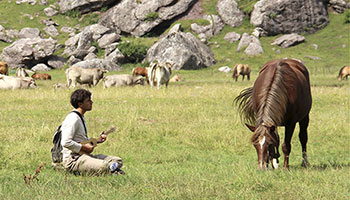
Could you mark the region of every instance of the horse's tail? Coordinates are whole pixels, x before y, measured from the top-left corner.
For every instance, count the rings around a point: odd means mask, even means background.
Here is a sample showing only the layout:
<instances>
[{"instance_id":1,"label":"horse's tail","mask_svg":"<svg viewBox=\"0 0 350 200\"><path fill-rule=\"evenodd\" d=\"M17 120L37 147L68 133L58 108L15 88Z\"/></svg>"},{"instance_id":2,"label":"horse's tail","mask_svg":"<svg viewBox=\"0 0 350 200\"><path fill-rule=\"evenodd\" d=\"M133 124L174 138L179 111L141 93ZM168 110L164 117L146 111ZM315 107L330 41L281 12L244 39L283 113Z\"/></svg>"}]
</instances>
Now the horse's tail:
<instances>
[{"instance_id":1,"label":"horse's tail","mask_svg":"<svg viewBox=\"0 0 350 200\"><path fill-rule=\"evenodd\" d=\"M338 79L341 80L342 76L342 72L345 67L344 65L340 70L338 75Z\"/></svg>"},{"instance_id":2,"label":"horse's tail","mask_svg":"<svg viewBox=\"0 0 350 200\"><path fill-rule=\"evenodd\" d=\"M254 112L252 99L252 95L253 87L249 87L241 91L239 95L234 99L234 105L235 103L238 107L238 111L240 115L242 123L243 122L245 122L250 124L255 125L256 117L256 113Z\"/></svg>"}]
</instances>

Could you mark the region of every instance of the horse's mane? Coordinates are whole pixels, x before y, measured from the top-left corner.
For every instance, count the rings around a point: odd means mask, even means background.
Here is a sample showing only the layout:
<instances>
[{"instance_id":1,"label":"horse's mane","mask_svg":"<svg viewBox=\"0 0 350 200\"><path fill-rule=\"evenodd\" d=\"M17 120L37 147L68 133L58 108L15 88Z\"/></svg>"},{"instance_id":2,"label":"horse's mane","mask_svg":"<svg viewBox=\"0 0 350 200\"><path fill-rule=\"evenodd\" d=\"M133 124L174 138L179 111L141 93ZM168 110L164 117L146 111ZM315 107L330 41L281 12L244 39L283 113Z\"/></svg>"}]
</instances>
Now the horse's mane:
<instances>
[{"instance_id":1,"label":"horse's mane","mask_svg":"<svg viewBox=\"0 0 350 200\"><path fill-rule=\"evenodd\" d=\"M258 101L253 99L252 96L253 88L251 87L244 90L235 98L234 102L238 105L238 109L241 115L241 119L248 123L257 125L264 123L268 126L278 126L283 122L283 118L286 112L286 107L288 102L287 85L286 81L284 81L286 78L285 74L289 74L294 73L287 63L281 61L275 64L276 68L274 72L275 73L271 80L269 84L264 87L264 89L254 92L258 92L258 96L262 98ZM254 106L256 106L257 111L254 110ZM255 105L254 104L259 102L259 105Z\"/></svg>"},{"instance_id":2,"label":"horse's mane","mask_svg":"<svg viewBox=\"0 0 350 200\"><path fill-rule=\"evenodd\" d=\"M272 79L270 85L265 88L261 91L262 95L261 105L258 105L257 124L265 123L270 126L274 125L277 126L281 124L283 120L285 114L288 101L287 84L285 75L294 73L292 69L285 62L281 61L276 66L275 74Z\"/></svg>"}]
</instances>

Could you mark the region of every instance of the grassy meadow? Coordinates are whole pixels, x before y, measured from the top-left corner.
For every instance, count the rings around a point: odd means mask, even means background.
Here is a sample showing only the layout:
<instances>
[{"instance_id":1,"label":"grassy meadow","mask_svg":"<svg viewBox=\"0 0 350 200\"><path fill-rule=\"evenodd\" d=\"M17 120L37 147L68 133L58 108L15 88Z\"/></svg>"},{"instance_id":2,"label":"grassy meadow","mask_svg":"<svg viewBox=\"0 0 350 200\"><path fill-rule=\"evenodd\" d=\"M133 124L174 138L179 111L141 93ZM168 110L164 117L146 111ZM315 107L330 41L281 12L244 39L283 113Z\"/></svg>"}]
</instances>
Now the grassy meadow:
<instances>
[{"instance_id":1,"label":"grassy meadow","mask_svg":"<svg viewBox=\"0 0 350 200\"><path fill-rule=\"evenodd\" d=\"M226 26L221 33L210 39L208 44L214 53L217 63L211 67L194 71L190 70L181 70L173 72L181 75L183 81L170 84L168 89L158 89L143 86L103 89L101 82L94 88L89 89L93 94L93 110L85 114L89 136L96 137L102 131L114 125L118 130L109 136L106 142L96 147L94 153L101 153L123 157L125 176L78 176L54 169L50 166L51 158L52 136L56 128L71 110L69 97L73 89L52 89L54 83L65 83L64 69L48 71L54 79L50 81L37 81L38 88L28 90L0 91L0 136L3 141L0 146L0 199L81 199L85 198L104 199L350 199L350 84L350 80L337 81L337 77L340 67L350 64L350 26L343 23L345 14L334 14L330 12L330 23L326 28L311 35L304 35L306 39L304 43L285 49L270 45L278 36L260 38L265 53L257 56L248 56L241 52L235 52L239 43L229 43L223 39L226 33L233 31L242 34L246 32L251 33L253 29L246 18L242 26L234 28ZM313 103L310 115L308 150L308 155L311 167L306 169L301 167L301 146L299 142L297 125L292 142L292 151L290 157L290 170L257 171L257 159L256 150L250 142L251 133L241 122L233 101L242 89L252 86L261 66L269 60L284 57L302 59L309 70L312 88ZM14 1L0 1L0 24L7 28L37 27L41 29L45 26L38 22L46 18L43 13L44 6L15 5ZM224 73L217 70L221 66L233 67L235 63L248 63L252 68L251 80L234 82L231 77L231 73ZM71 13L67 16L59 15L52 18L61 25L74 26L80 23L82 28L94 20L93 14L87 15L80 21L73 17L77 13ZM46 163L38 176L38 180L33 180L27 187L22 175L30 176L42 163ZM139 38L123 37L122 40L134 40L150 46L159 38ZM215 13L215 1L203 0L204 12ZM130 73L135 64L125 64L121 71L107 73L112 74ZM62 45L67 38L67 34L62 34L57 39ZM25 12L34 15L33 21L22 16ZM188 21L180 21L187 32L189 25ZM242 0L247 6L247 10L251 9L251 1ZM283 126L278 131L282 141L284 137ZM0 41L0 51L9 44ZM283 154L280 147L281 155L280 163L283 163ZM15 71L11 70L9 75L14 76Z\"/></svg>"},{"instance_id":2,"label":"grassy meadow","mask_svg":"<svg viewBox=\"0 0 350 200\"><path fill-rule=\"evenodd\" d=\"M233 98L243 89L252 85L253 81L233 82L229 74L219 72L213 69L197 71L179 71L183 78L182 82L170 84L168 89L159 90L145 86L103 89L101 84L92 89L94 103L92 112L86 113L89 135L94 136L113 125L117 126L117 132L110 135L106 142L96 147L95 153L105 153L122 157L124 161L126 175L94 177L77 176L50 168L50 151L53 132L71 109L69 102L69 95L73 90L60 89L55 91L51 86L54 82L64 82L63 70L51 71L52 76L57 78L51 81L38 81L38 89L9 91L0 91L0 98L3 105L1 110L0 135L4 141L0 147L0 199L78 199L91 197L105 199L285 199L346 199L350 197L349 116L349 88L348 81L342 86L312 86L313 105L310 115L308 154L311 165L307 170L301 167L301 148L298 138L298 126L292 141L292 152L290 158L290 170L258 171L256 151L249 141L251 134L241 123L232 102ZM39 181L33 181L28 188L21 175L33 174L43 162L47 163L42 169L38 177ZM279 128L280 137L284 139L283 128ZM312 80L324 78L312 75ZM339 84L334 79L330 85ZM125 70L119 73L129 73ZM252 80L257 77L254 73Z\"/></svg>"}]
</instances>

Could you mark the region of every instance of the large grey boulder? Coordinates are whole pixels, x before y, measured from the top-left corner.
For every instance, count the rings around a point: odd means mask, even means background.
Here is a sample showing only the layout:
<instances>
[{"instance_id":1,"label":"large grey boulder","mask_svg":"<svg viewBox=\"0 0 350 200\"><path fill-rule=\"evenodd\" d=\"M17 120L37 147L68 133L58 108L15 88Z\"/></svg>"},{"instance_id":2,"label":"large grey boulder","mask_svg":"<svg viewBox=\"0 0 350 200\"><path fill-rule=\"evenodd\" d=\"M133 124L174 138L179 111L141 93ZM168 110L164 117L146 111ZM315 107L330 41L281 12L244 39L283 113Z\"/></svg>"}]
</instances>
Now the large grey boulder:
<instances>
[{"instance_id":1,"label":"large grey boulder","mask_svg":"<svg viewBox=\"0 0 350 200\"><path fill-rule=\"evenodd\" d=\"M95 41L99 39L105 34L110 32L111 30L111 29L105 26L98 24L93 24L91 25L86 27L81 31L82 33L85 32L92 32L93 36L92 37ZM115 32L114 30L114 33L119 35L121 33L119 32Z\"/></svg>"},{"instance_id":2,"label":"large grey boulder","mask_svg":"<svg viewBox=\"0 0 350 200\"><path fill-rule=\"evenodd\" d=\"M346 9L350 9L350 2L347 3L343 0L330 0L329 2L330 6L335 12L339 13L343 13L345 10Z\"/></svg>"},{"instance_id":3,"label":"large grey boulder","mask_svg":"<svg viewBox=\"0 0 350 200\"><path fill-rule=\"evenodd\" d=\"M1 24L0 26L0 41L6 42L7 43L11 43L12 41L12 39L8 36L7 35L5 31L5 29Z\"/></svg>"},{"instance_id":4,"label":"large grey boulder","mask_svg":"<svg viewBox=\"0 0 350 200\"><path fill-rule=\"evenodd\" d=\"M255 55L263 53L263 49L261 45L260 41L257 37L250 35L246 33L244 33L241 38L236 51L238 52L244 49L246 50L244 52L249 55Z\"/></svg>"},{"instance_id":5,"label":"large grey boulder","mask_svg":"<svg viewBox=\"0 0 350 200\"><path fill-rule=\"evenodd\" d=\"M293 46L305 41L305 37L297 34L287 34L285 35L284 35L275 39L273 43L270 44L273 45L277 45L282 47L283 48L287 48L291 46Z\"/></svg>"},{"instance_id":6,"label":"large grey boulder","mask_svg":"<svg viewBox=\"0 0 350 200\"><path fill-rule=\"evenodd\" d=\"M41 33L39 29L37 28L29 28L25 27L27 28L22 28L20 32L19 33L18 37L21 38L34 38L41 37Z\"/></svg>"},{"instance_id":7,"label":"large grey boulder","mask_svg":"<svg viewBox=\"0 0 350 200\"><path fill-rule=\"evenodd\" d=\"M195 23L191 24L191 31L197 34L203 34L207 37L205 38L210 38L214 36L215 35L219 34L224 27L224 25L225 25L220 17L216 15L204 15L203 18L208 21L211 22L209 23L211 24L202 26Z\"/></svg>"},{"instance_id":8,"label":"large grey boulder","mask_svg":"<svg viewBox=\"0 0 350 200\"><path fill-rule=\"evenodd\" d=\"M116 71L121 70L121 66L117 65L118 64L111 62L113 61L102 59L90 59L92 60L87 60L78 62L73 65L72 66L72 67L76 67L89 68L101 68L105 69L109 71Z\"/></svg>"},{"instance_id":9,"label":"large grey boulder","mask_svg":"<svg viewBox=\"0 0 350 200\"><path fill-rule=\"evenodd\" d=\"M230 26L235 27L241 25L243 20L244 14L238 7L238 5L235 0L219 0L217 4L216 5L216 9L224 23Z\"/></svg>"},{"instance_id":10,"label":"large grey boulder","mask_svg":"<svg viewBox=\"0 0 350 200\"><path fill-rule=\"evenodd\" d=\"M115 33L111 33L109 34L105 34L96 42L98 42L98 46L102 48L106 48L109 45L120 40L120 35L119 35Z\"/></svg>"},{"instance_id":11,"label":"large grey boulder","mask_svg":"<svg viewBox=\"0 0 350 200\"><path fill-rule=\"evenodd\" d=\"M255 26L263 28L267 33L268 35L272 35L294 33L312 33L316 31L325 27L329 22L326 2L322 0L260 0L255 4L253 12L251 14L250 23Z\"/></svg>"},{"instance_id":12,"label":"large grey boulder","mask_svg":"<svg viewBox=\"0 0 350 200\"><path fill-rule=\"evenodd\" d=\"M52 56L56 49L55 49L57 41L51 38L47 39L37 38L27 38L21 39L16 41L9 46L3 49L2 53L0 56L1 59L8 63L9 66L13 68L21 67L30 68L39 63L43 63L48 60L50 56Z\"/></svg>"},{"instance_id":13,"label":"large grey boulder","mask_svg":"<svg viewBox=\"0 0 350 200\"><path fill-rule=\"evenodd\" d=\"M172 28L166 36L161 39L151 47L148 51L146 56L145 61L152 62L156 60L160 62L169 62L173 64L173 70L186 69L198 69L207 67L212 65L216 63L213 52L204 44L200 41L193 35L190 33L185 33L180 31L180 24L177 24Z\"/></svg>"},{"instance_id":14,"label":"large grey boulder","mask_svg":"<svg viewBox=\"0 0 350 200\"><path fill-rule=\"evenodd\" d=\"M73 56L81 60L85 58L91 51L88 50L92 47L92 42L94 41L98 42L98 46L102 48L105 48L110 44L116 41L120 40L120 35L114 32L110 34L111 30L111 29L108 28L99 24L94 24L84 28L80 33L74 35L67 40L65 42L65 49L63 53L69 57Z\"/></svg>"},{"instance_id":15,"label":"large grey boulder","mask_svg":"<svg viewBox=\"0 0 350 200\"><path fill-rule=\"evenodd\" d=\"M54 56L49 57L48 61L47 62L49 67L50 65L50 67L55 69L59 69L63 68L66 61L66 59L62 57L53 55Z\"/></svg>"},{"instance_id":16,"label":"large grey boulder","mask_svg":"<svg viewBox=\"0 0 350 200\"><path fill-rule=\"evenodd\" d=\"M231 43L238 41L241 37L241 35L235 32L230 32L228 33L224 36L224 40L226 40L230 42Z\"/></svg>"},{"instance_id":17,"label":"large grey boulder","mask_svg":"<svg viewBox=\"0 0 350 200\"><path fill-rule=\"evenodd\" d=\"M40 63L31 68L31 70L35 71L33 72L46 71L50 71L51 69L51 68L47 66L47 65L43 63Z\"/></svg>"},{"instance_id":18,"label":"large grey boulder","mask_svg":"<svg viewBox=\"0 0 350 200\"><path fill-rule=\"evenodd\" d=\"M48 7L44 9L44 14L45 12L46 16L50 17L54 16L58 14L58 10L57 12L54 8L50 7Z\"/></svg>"},{"instance_id":19,"label":"large grey boulder","mask_svg":"<svg viewBox=\"0 0 350 200\"><path fill-rule=\"evenodd\" d=\"M61 0L57 2L59 3L60 11L61 13L65 13L68 11L73 10L77 10L81 12L82 13L87 13L92 11L99 10L104 7L109 6L115 3L115 1L113 0Z\"/></svg>"},{"instance_id":20,"label":"large grey boulder","mask_svg":"<svg viewBox=\"0 0 350 200\"><path fill-rule=\"evenodd\" d=\"M49 25L51 26L47 26L44 28L43 29L49 36L54 37L58 36L59 34L59 33L55 26L53 25Z\"/></svg>"},{"instance_id":21,"label":"large grey boulder","mask_svg":"<svg viewBox=\"0 0 350 200\"><path fill-rule=\"evenodd\" d=\"M142 36L149 32L154 28L162 23L173 19L189 10L192 5L198 1L196 0L161 0L163 1L155 0L144 0L140 1L134 0L123 0L115 6L104 13L99 22L101 24L112 29L121 31L136 36Z\"/></svg>"},{"instance_id":22,"label":"large grey boulder","mask_svg":"<svg viewBox=\"0 0 350 200\"><path fill-rule=\"evenodd\" d=\"M9 30L5 30L6 36L8 37L12 40L13 40L19 36L19 31L14 29L7 29Z\"/></svg>"},{"instance_id":23,"label":"large grey boulder","mask_svg":"<svg viewBox=\"0 0 350 200\"><path fill-rule=\"evenodd\" d=\"M69 56L73 56L77 58L82 59L89 53L88 50L89 50L91 46L91 42L94 40L92 39L93 33L90 31L84 31L79 34L78 40L76 44L76 48L69 54ZM74 45L73 49L75 47Z\"/></svg>"},{"instance_id":24,"label":"large grey boulder","mask_svg":"<svg viewBox=\"0 0 350 200\"><path fill-rule=\"evenodd\" d=\"M113 52L109 53L108 56L105 56L105 59L117 64L117 63L121 63L124 62L125 58L125 57L120 51L117 47Z\"/></svg>"},{"instance_id":25,"label":"large grey boulder","mask_svg":"<svg viewBox=\"0 0 350 200\"><path fill-rule=\"evenodd\" d=\"M257 41L259 42L253 42L249 43L248 47L246 48L244 52L245 54L254 56L255 55L262 54L264 52L259 40Z\"/></svg>"}]
</instances>

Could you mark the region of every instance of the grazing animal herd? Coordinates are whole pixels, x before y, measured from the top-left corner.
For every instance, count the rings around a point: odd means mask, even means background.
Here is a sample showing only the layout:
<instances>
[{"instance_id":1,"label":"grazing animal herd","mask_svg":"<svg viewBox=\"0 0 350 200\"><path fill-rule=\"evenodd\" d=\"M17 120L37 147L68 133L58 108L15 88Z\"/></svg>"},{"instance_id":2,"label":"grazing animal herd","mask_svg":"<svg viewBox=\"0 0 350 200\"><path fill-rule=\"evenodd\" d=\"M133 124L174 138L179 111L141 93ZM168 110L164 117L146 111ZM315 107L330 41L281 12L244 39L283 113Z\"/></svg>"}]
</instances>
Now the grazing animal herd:
<instances>
[{"instance_id":1,"label":"grazing animal herd","mask_svg":"<svg viewBox=\"0 0 350 200\"><path fill-rule=\"evenodd\" d=\"M113 75L108 75L104 77L104 74L108 72L107 70L100 68L91 68L71 67L67 68L65 72L67 82L66 84L60 83L53 84L53 89L76 87L78 83L81 85L86 84L90 87L95 86L101 81L103 82L103 87L106 88L124 86L145 85L145 83L149 84L151 87L156 86L158 90L163 84L167 89L169 82L176 82L181 81L181 77L178 73L171 78L173 65L168 62L152 62L149 67L137 67L133 68L131 75L127 74ZM3 61L0 61L0 89L19 89L34 88L36 87L35 80L51 80L52 78L50 74L44 73L39 73L22 67L16 68L16 79L8 78L9 74L9 67L7 63ZM243 81L246 75L249 82L250 78L251 69L248 64L236 64L233 68L232 79L237 82L239 76L242 76ZM350 66L344 66L339 70L338 80L348 79L350 72ZM17 82L21 79L20 83ZM32 73L32 76L28 75ZM30 84L27 84L28 80Z\"/></svg>"},{"instance_id":2,"label":"grazing animal herd","mask_svg":"<svg viewBox=\"0 0 350 200\"><path fill-rule=\"evenodd\" d=\"M309 122L309 113L311 109L312 100L308 70L301 61L293 59L279 59L272 60L263 65L253 86L245 89L234 99L242 119L246 122L246 126L254 133L251 138L251 141L256 150L258 159L258 169L264 169L269 168L270 163L273 169L278 168L279 149L280 141L277 129L278 126L285 126L285 135L282 147L284 158L283 168L289 169L289 156L291 152L291 140L296 124L299 123L300 130L299 137L302 149L302 166L306 167L310 165L307 156L307 147L308 135L307 130ZM181 80L181 76L177 74L171 78L173 64L167 62L152 62L149 67L136 67L132 70L132 74L103 75L109 71L99 68L92 68L88 69L79 67L70 67L65 71L67 84L57 83L52 87L56 88L63 88L76 87L77 84L87 84L89 87L97 85L101 79L104 88L124 86L145 85L146 81L151 87L157 86L158 90L163 84L167 89L169 82L177 82ZM16 77L8 76L8 65L4 62L0 62L0 89L13 89L36 88L35 80L51 80L51 76L47 74L34 72L23 68L16 69ZM250 74L251 70L248 64L236 64L233 69L232 79L237 81L238 77L242 75L242 81L246 75L248 80L250 80ZM347 79L350 74L350 66L344 66L339 70L338 80ZM29 73L34 73L30 78Z\"/></svg>"}]
</instances>

